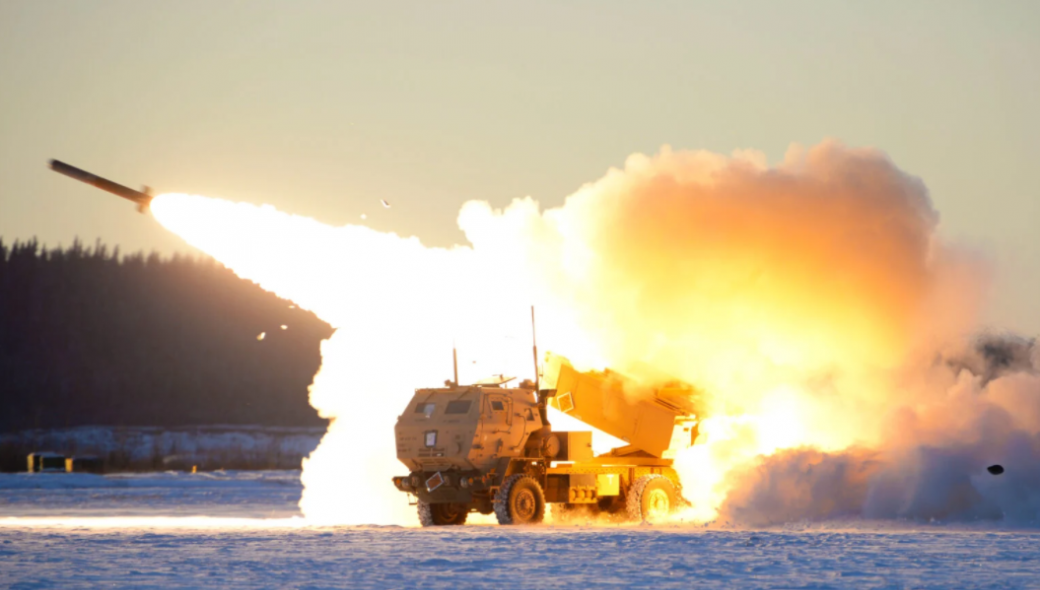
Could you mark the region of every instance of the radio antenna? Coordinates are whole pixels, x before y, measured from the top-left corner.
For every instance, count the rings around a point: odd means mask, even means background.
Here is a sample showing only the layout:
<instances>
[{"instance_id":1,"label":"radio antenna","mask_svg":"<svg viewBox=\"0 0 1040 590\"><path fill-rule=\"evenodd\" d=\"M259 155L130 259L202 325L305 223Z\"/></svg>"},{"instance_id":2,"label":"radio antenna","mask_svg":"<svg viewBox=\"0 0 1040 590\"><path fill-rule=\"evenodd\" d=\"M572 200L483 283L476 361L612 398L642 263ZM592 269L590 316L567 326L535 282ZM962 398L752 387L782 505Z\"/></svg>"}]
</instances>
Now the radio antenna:
<instances>
[{"instance_id":1,"label":"radio antenna","mask_svg":"<svg viewBox=\"0 0 1040 590\"><path fill-rule=\"evenodd\" d=\"M534 304L531 307L532 335L533 355L535 374L535 388L536 392L540 391L540 374L538 360L538 353L536 337L535 310Z\"/></svg>"},{"instance_id":2,"label":"radio antenna","mask_svg":"<svg viewBox=\"0 0 1040 590\"><path fill-rule=\"evenodd\" d=\"M453 361L454 383L455 387L459 386L458 368L457 357L457 348L455 343L453 340Z\"/></svg>"}]
</instances>

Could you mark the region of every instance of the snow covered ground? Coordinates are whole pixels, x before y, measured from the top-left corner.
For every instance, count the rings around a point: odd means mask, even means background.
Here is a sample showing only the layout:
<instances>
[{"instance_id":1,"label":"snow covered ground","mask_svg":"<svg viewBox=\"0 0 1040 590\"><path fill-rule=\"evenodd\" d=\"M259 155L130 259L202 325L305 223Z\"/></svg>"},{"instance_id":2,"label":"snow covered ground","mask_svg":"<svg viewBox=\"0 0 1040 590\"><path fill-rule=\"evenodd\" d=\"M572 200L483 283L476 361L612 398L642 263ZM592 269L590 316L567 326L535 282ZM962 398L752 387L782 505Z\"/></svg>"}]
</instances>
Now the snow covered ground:
<instances>
[{"instance_id":1,"label":"snow covered ground","mask_svg":"<svg viewBox=\"0 0 1040 590\"><path fill-rule=\"evenodd\" d=\"M289 471L227 471L190 473L180 472L114 474L107 475L54 473L34 473L0 474L0 523L4 523L4 517L48 517L81 518L85 517L196 516L260 518L283 518L300 515L297 505L302 489L299 470Z\"/></svg>"},{"instance_id":2,"label":"snow covered ground","mask_svg":"<svg viewBox=\"0 0 1040 590\"><path fill-rule=\"evenodd\" d=\"M431 530L390 527L311 527L300 519L295 505L301 490L298 471L189 474L173 473L100 476L49 474L0 474L0 588L110 587L159 588L253 588L520 587L651 586L657 588L711 588L978 587L1011 588L1040 587L1040 531L1000 529L965 529L891 522L846 522L793 526L771 530L725 530L677 526L594 527L545 525L538 527L465 526Z\"/></svg>"}]
</instances>

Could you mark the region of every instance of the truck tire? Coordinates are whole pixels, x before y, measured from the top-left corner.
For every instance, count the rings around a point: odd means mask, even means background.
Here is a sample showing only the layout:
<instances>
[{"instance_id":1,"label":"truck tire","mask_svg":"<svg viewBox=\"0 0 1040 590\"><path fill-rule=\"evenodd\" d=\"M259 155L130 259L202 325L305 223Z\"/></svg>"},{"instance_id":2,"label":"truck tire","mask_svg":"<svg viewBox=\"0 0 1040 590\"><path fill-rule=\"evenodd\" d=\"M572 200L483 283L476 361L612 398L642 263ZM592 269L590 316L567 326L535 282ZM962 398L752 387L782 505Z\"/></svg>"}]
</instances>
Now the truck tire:
<instances>
[{"instance_id":1,"label":"truck tire","mask_svg":"<svg viewBox=\"0 0 1040 590\"><path fill-rule=\"evenodd\" d=\"M678 507L678 497L674 486L669 479L657 474L650 474L638 478L628 490L626 507L629 519L640 522L657 523L665 520Z\"/></svg>"},{"instance_id":2,"label":"truck tire","mask_svg":"<svg viewBox=\"0 0 1040 590\"><path fill-rule=\"evenodd\" d=\"M545 513L545 501L543 492L538 482L531 477L521 474L508 476L498 491L494 501L494 510L498 523L502 525L519 524L536 524L543 521Z\"/></svg>"},{"instance_id":3,"label":"truck tire","mask_svg":"<svg viewBox=\"0 0 1040 590\"><path fill-rule=\"evenodd\" d=\"M417 508L420 523L423 527L451 525L461 525L466 522L468 515L468 510L466 506L457 504L443 503L432 504L419 500Z\"/></svg>"}]
</instances>

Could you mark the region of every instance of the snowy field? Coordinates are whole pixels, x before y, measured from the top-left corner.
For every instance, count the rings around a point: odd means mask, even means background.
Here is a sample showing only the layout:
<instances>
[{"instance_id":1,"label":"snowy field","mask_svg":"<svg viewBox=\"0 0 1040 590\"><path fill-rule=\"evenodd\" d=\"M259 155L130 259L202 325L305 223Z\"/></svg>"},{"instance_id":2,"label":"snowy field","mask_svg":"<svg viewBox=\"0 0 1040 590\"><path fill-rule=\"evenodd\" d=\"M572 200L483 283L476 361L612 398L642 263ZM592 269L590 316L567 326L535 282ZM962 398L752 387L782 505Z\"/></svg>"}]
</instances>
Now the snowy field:
<instances>
[{"instance_id":1,"label":"snowy field","mask_svg":"<svg viewBox=\"0 0 1040 590\"><path fill-rule=\"evenodd\" d=\"M5 522L4 517L62 517L66 518L115 517L199 516L257 518L286 518L300 515L297 505L302 489L299 470L289 471L227 471L189 473L179 472L115 474L107 475L56 473L0 473L0 524Z\"/></svg>"},{"instance_id":2,"label":"snowy field","mask_svg":"<svg viewBox=\"0 0 1040 590\"><path fill-rule=\"evenodd\" d=\"M842 588L846 587L937 588L969 587L1018 588L1040 587L1040 534L1029 530L965 529L907 523L865 522L825 523L755 531L666 526L591 527L546 525L527 528L476 526L430 530L389 527L308 527L301 520L295 505L301 491L297 471L186 474L88 475L0 474L0 588L132 587L137 588L421 588L643 586L659 588Z\"/></svg>"}]
</instances>

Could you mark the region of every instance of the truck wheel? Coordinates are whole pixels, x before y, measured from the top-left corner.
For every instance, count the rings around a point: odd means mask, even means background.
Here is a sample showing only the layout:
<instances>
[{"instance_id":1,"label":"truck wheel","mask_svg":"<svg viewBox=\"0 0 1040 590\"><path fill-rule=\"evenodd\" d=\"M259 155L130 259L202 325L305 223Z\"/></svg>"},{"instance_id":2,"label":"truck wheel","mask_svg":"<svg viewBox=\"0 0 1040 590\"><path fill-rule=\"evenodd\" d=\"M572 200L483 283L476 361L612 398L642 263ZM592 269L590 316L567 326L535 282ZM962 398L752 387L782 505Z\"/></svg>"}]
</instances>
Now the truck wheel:
<instances>
[{"instance_id":1,"label":"truck wheel","mask_svg":"<svg viewBox=\"0 0 1040 590\"><path fill-rule=\"evenodd\" d=\"M461 525L465 523L468 515L468 507L459 504L443 503L432 504L419 500L417 509L420 522L423 527L450 525Z\"/></svg>"},{"instance_id":2,"label":"truck wheel","mask_svg":"<svg viewBox=\"0 0 1040 590\"><path fill-rule=\"evenodd\" d=\"M499 524L505 525L512 524L534 524L542 522L545 512L545 503L543 491L537 481L527 475L517 474L508 477L498 491L494 501L494 511Z\"/></svg>"},{"instance_id":3,"label":"truck wheel","mask_svg":"<svg viewBox=\"0 0 1040 590\"><path fill-rule=\"evenodd\" d=\"M644 475L637 479L630 488L627 495L627 512L629 519L641 522L657 523L666 520L668 516L677 506L677 496L674 485L669 479L658 474Z\"/></svg>"}]
</instances>

